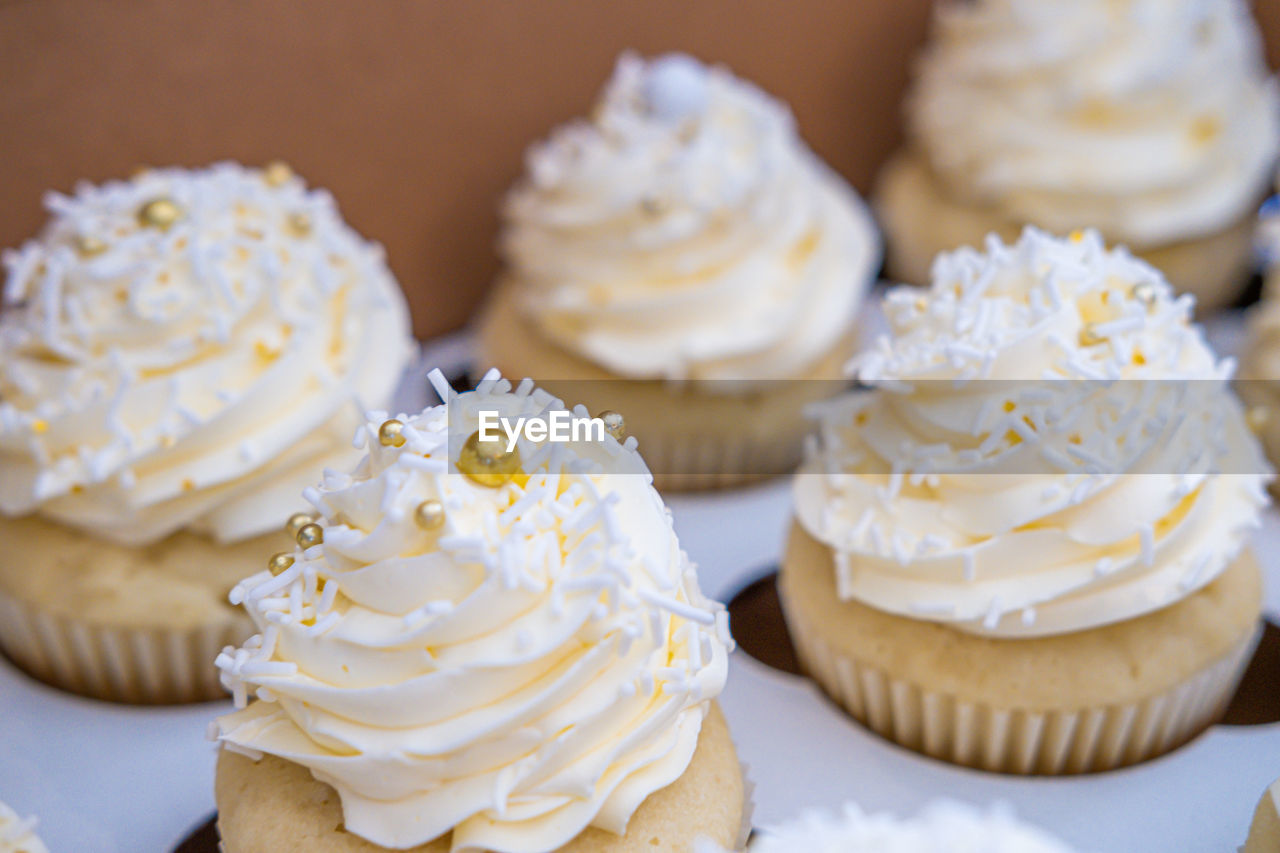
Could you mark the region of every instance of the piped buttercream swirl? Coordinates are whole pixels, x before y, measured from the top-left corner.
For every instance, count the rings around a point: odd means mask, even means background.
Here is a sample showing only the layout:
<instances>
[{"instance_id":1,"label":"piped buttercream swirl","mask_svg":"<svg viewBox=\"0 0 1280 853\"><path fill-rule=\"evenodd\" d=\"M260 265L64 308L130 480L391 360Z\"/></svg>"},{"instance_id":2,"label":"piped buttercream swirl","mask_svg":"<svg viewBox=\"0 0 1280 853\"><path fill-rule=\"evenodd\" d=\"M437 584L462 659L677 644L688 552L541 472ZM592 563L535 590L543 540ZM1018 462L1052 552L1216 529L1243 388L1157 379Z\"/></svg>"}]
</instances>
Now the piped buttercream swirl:
<instances>
[{"instance_id":1,"label":"piped buttercream swirl","mask_svg":"<svg viewBox=\"0 0 1280 853\"><path fill-rule=\"evenodd\" d=\"M403 421L403 447L379 444L376 418L359 431L370 453L352 474L327 473L323 486L308 493L324 527L324 543L296 553L294 563L277 577L264 571L233 590L261 631L241 649L227 648L217 661L242 710L218 720L215 734L228 749L274 754L307 767L341 795L346 829L384 847L407 849L452 831L451 849L533 853L557 849L590 825L621 834L645 797L680 777L691 759L705 713L725 681L729 643L726 611L700 595L693 566L679 546L667 512L634 448L634 441L520 442L521 472L497 488L450 471L483 409L513 417L562 410L561 403L526 381L516 388L491 375L473 392L454 396L437 372L433 377L448 402ZM446 520L434 530L415 523L415 507L438 500Z\"/></svg>"},{"instance_id":2,"label":"piped buttercream swirl","mask_svg":"<svg viewBox=\"0 0 1280 853\"><path fill-rule=\"evenodd\" d=\"M918 146L942 181L960 199L1002 211L1011 219L1062 231L1093 224L1110 238L1141 248L1212 234L1249 214L1270 179L1280 137L1275 85L1263 59L1261 40L1246 3L1239 0L1089 0L1047 3L1036 0L984 0L940 5L909 107L909 124Z\"/></svg>"},{"instance_id":3,"label":"piped buttercream swirl","mask_svg":"<svg viewBox=\"0 0 1280 853\"><path fill-rule=\"evenodd\" d=\"M48 849L35 833L36 818L21 819L7 804L0 802L0 853L48 853Z\"/></svg>"},{"instance_id":4,"label":"piped buttercream swirl","mask_svg":"<svg viewBox=\"0 0 1280 853\"><path fill-rule=\"evenodd\" d=\"M507 199L503 245L512 285L519 288L526 313L549 340L626 378L753 379L789 377L815 361L847 333L880 258L879 241L864 203L801 142L787 108L722 68L704 66L686 55L668 55L649 61L624 54L590 121L572 122L529 151L526 176Z\"/></svg>"},{"instance_id":5,"label":"piped buttercream swirl","mask_svg":"<svg viewBox=\"0 0 1280 853\"><path fill-rule=\"evenodd\" d=\"M938 257L929 289L896 288L884 302L891 331L854 363L855 374L872 388L832 404L795 487L798 519L808 532L834 549L839 595L883 610L994 636L1031 636L1074 631L1135 617L1176 602L1211 582L1239 552L1265 503L1269 471L1227 385L1234 364L1216 359L1191 319L1192 297L1176 297L1157 271L1122 250L1108 251L1095 231L1060 240L1029 228L1012 247L990 237L984 253L966 249Z\"/></svg>"},{"instance_id":6,"label":"piped buttercream swirl","mask_svg":"<svg viewBox=\"0 0 1280 853\"><path fill-rule=\"evenodd\" d=\"M331 196L278 169L266 173L226 163L199 170L151 170L128 181L79 186L74 196L48 195L51 220L39 237L4 255L7 278L0 334L0 511L17 516L32 512L125 544L149 543L183 527L232 542L276 527L320 467L355 464L349 440L362 408L387 406L412 349L406 306L378 247L363 240L342 221Z\"/></svg>"}]
</instances>

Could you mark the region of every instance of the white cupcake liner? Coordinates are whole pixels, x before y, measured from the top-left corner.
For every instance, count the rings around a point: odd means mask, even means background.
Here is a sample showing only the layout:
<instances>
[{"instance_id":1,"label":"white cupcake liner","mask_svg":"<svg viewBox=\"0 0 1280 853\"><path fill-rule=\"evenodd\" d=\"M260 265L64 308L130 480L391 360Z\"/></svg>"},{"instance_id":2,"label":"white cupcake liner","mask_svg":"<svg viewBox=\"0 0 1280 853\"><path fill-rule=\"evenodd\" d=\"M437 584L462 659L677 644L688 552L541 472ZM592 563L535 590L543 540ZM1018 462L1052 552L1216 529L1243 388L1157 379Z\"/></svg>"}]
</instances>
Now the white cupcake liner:
<instances>
[{"instance_id":1,"label":"white cupcake liner","mask_svg":"<svg viewBox=\"0 0 1280 853\"><path fill-rule=\"evenodd\" d=\"M241 644L252 632L251 622L241 615L218 624L187 630L133 628L85 623L43 610L0 592L0 649L18 666L40 680L66 690L104 700L141 704L181 703L213 700L226 697L213 660L225 646Z\"/></svg>"},{"instance_id":2,"label":"white cupcake liner","mask_svg":"<svg viewBox=\"0 0 1280 853\"><path fill-rule=\"evenodd\" d=\"M749 773L749 766L744 762L740 762L743 785L743 808L740 827L732 849L736 851L744 850L753 830L753 820L756 804L754 798L756 786Z\"/></svg>"},{"instance_id":3,"label":"white cupcake liner","mask_svg":"<svg viewBox=\"0 0 1280 853\"><path fill-rule=\"evenodd\" d=\"M747 435L735 436L713 431L702 433L645 433L638 436L640 452L653 475L655 487L663 491L687 491L719 489L737 487L789 473L797 467L802 457L801 433L797 433L794 442L782 437L762 438Z\"/></svg>"},{"instance_id":4,"label":"white cupcake liner","mask_svg":"<svg viewBox=\"0 0 1280 853\"><path fill-rule=\"evenodd\" d=\"M1251 657L1259 635L1254 631L1217 661L1172 688L1135 703L1049 711L997 707L930 690L838 652L798 619L789 619L788 627L803 669L852 716L885 739L935 758L968 767L1003 773L1059 775L1105 771L1147 760L1176 748L1214 722L1225 711Z\"/></svg>"}]
</instances>

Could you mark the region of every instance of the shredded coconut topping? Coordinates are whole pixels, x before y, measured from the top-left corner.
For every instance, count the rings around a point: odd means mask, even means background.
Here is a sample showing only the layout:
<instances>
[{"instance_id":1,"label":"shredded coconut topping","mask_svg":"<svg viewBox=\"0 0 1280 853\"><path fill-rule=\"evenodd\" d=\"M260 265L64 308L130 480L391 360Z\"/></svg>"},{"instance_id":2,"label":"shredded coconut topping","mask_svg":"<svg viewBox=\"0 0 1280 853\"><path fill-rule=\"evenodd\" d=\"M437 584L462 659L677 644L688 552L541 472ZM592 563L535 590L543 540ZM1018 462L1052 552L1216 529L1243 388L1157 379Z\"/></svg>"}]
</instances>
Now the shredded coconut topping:
<instances>
[{"instance_id":1,"label":"shredded coconut topping","mask_svg":"<svg viewBox=\"0 0 1280 853\"><path fill-rule=\"evenodd\" d=\"M370 452L351 475L331 475L312 494L324 543L296 553L288 570L246 578L232 593L263 631L242 648L226 648L216 662L241 711L217 721L221 742L301 763L341 793L346 829L384 847L413 847L452 830L453 848L525 853L557 848L591 824L620 834L643 797L675 780L688 765L708 703L722 689L731 641L722 607L704 598L640 456L611 439L553 445L520 439L521 471L499 487L487 487L457 472L459 453L483 409L512 417L563 409L562 403L539 389L517 388L493 372L470 394L447 393L446 403L411 417L401 414L403 445L382 445L377 435L389 413L371 412L361 442ZM443 525L427 530L414 520L416 506L430 499L446 508Z\"/></svg>"},{"instance_id":2,"label":"shredded coconut topping","mask_svg":"<svg viewBox=\"0 0 1280 853\"><path fill-rule=\"evenodd\" d=\"M905 615L942 621L982 634L1031 635L1065 632L1139 615L1199 589L1219 575L1244 545L1243 526L1256 524L1269 472L1226 384L1235 366L1215 358L1191 319L1192 297L1175 295L1156 270L1119 249L1108 251L1092 230L1061 240L1028 228L1014 246L989 237L984 252L965 249L938 256L929 289L896 288L884 300L891 331L850 366L870 389L824 407L818 437L796 489L800 523L836 551L838 594Z\"/></svg>"},{"instance_id":3,"label":"shredded coconut topping","mask_svg":"<svg viewBox=\"0 0 1280 853\"><path fill-rule=\"evenodd\" d=\"M332 197L293 178L275 184L261 172L226 163L195 171L169 169L146 171L128 181L78 185L73 197L52 193L45 200L51 217L41 236L4 253L5 281L0 332L0 511L15 515L35 511L129 544L150 541L183 526L211 529L224 539L240 538L274 525L280 508L259 506L252 495L293 467L319 468L345 440L331 435L339 426L345 434L361 410L352 404L357 387L369 406L388 400L410 351L406 308L378 247L364 241L341 221Z\"/></svg>"}]
</instances>

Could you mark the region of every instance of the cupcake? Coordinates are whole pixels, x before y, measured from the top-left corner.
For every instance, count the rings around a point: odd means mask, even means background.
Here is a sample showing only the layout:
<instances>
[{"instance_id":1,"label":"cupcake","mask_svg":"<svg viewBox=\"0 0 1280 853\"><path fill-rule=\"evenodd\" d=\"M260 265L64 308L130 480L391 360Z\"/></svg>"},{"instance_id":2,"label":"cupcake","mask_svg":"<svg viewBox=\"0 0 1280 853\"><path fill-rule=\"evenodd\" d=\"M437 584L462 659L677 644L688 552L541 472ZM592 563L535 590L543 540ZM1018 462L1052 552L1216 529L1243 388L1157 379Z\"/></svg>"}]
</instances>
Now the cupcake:
<instances>
[{"instance_id":1,"label":"cupcake","mask_svg":"<svg viewBox=\"0 0 1280 853\"><path fill-rule=\"evenodd\" d=\"M846 803L837 815L821 812L810 812L796 820L763 829L747 848L748 853L940 853L1072 853L1069 846L1040 829L1017 820L1008 808L995 807L982 811L957 801L938 801L927 806L919 815L904 820L887 813L869 814L852 802ZM718 848L705 844L697 853L724 853Z\"/></svg>"},{"instance_id":2,"label":"cupcake","mask_svg":"<svg viewBox=\"0 0 1280 853\"><path fill-rule=\"evenodd\" d=\"M1274 853L1280 849L1280 779L1268 788L1257 805L1248 837L1240 853Z\"/></svg>"},{"instance_id":3,"label":"cupcake","mask_svg":"<svg viewBox=\"0 0 1280 853\"><path fill-rule=\"evenodd\" d=\"M527 379L516 388L490 374L475 391L456 396L436 371L431 379L447 402L413 417L371 420L359 433L369 453L352 474L326 473L323 485L307 494L317 517L310 546L272 558L271 569L247 578L231 592L261 630L241 648L227 648L217 661L240 710L216 720L211 733L221 745L215 790L225 853L272 851L483 850L498 853L688 850L697 836L732 845L744 820L742 772L716 699L724 684L730 640L724 608L701 597L694 572L634 445L603 435L566 442L520 438L511 451L478 444L482 412L542 419L575 415Z\"/></svg>"},{"instance_id":4,"label":"cupcake","mask_svg":"<svg viewBox=\"0 0 1280 853\"><path fill-rule=\"evenodd\" d=\"M829 405L811 455L795 480L796 513L778 585L787 622L804 668L853 716L888 739L946 761L1002 772L1059 774L1107 769L1144 760L1180 745L1216 719L1231 696L1256 641L1261 605L1260 572L1245 543L1265 504L1269 472L1228 385L1232 362L1217 360L1191 319L1194 299L1174 292L1156 270L1121 249L1108 251L1096 231L1059 240L1029 227L1012 247L990 237L984 254L968 249L938 256L931 288L897 287L884 301L891 332L853 363L857 377L871 388Z\"/></svg>"},{"instance_id":5,"label":"cupcake","mask_svg":"<svg viewBox=\"0 0 1280 853\"><path fill-rule=\"evenodd\" d=\"M35 834L36 818L20 819L18 815L4 803L0 801L0 853L48 853L48 849Z\"/></svg>"},{"instance_id":6,"label":"cupcake","mask_svg":"<svg viewBox=\"0 0 1280 853\"><path fill-rule=\"evenodd\" d=\"M507 266L479 322L477 360L511 375L533 376L549 391L598 409L624 412L660 488L703 488L789 471L797 462L805 424L798 412L806 402L836 393L831 382L782 380L837 380L851 351L855 313L879 265L880 245L868 212L856 193L801 142L787 107L720 67L707 67L685 55L669 55L648 61L624 54L589 121L572 122L529 151L526 175L507 198L501 245Z\"/></svg>"},{"instance_id":7,"label":"cupcake","mask_svg":"<svg viewBox=\"0 0 1280 853\"><path fill-rule=\"evenodd\" d=\"M889 271L896 279L924 286L935 253L978 243L991 231L1011 241L1026 223L1061 231L1096 225L1109 241L1123 243L1161 270L1176 289L1195 293L1202 309L1226 305L1238 295L1251 270L1251 221L1272 173L1280 135L1274 86L1264 61L1260 36L1244 0L1173 0L1054 2L1035 0L985 0L973 3L945 3L935 13L932 41L920 60L915 88L907 103L908 144L885 166L877 188L877 205L889 244Z\"/></svg>"},{"instance_id":8,"label":"cupcake","mask_svg":"<svg viewBox=\"0 0 1280 853\"><path fill-rule=\"evenodd\" d=\"M1241 380L1238 384L1241 396L1250 406L1249 412L1250 424L1258 434L1269 457L1273 462L1280 458L1280 387L1276 382L1280 377L1280 207L1269 202L1263 209L1255 239L1257 252L1264 266L1262 299L1248 311L1246 341L1240 372Z\"/></svg>"},{"instance_id":9,"label":"cupcake","mask_svg":"<svg viewBox=\"0 0 1280 853\"><path fill-rule=\"evenodd\" d=\"M323 466L349 467L360 456L350 443L364 406L385 407L413 350L403 298L377 248L344 225L329 194L308 189L280 163L263 171L221 164L199 170L167 169L47 197L50 220L39 237L4 255L7 278L0 324L0 589L0 648L23 668L55 685L102 698L134 702L190 701L223 695L210 658L226 644L248 638L252 625L224 601L231 585L261 564L261 555L289 544L281 529L289 515L306 507L298 495Z\"/></svg>"}]
</instances>

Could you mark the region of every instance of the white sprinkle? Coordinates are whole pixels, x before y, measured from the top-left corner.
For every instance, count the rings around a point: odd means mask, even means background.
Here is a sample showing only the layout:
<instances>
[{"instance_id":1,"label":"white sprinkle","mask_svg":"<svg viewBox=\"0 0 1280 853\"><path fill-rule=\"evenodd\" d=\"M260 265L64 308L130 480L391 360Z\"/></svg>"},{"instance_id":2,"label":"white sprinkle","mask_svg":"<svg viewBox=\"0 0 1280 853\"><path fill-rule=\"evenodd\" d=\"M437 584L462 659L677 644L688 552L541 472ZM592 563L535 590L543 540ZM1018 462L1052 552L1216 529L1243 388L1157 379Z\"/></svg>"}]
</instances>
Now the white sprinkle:
<instances>
[{"instance_id":1,"label":"white sprinkle","mask_svg":"<svg viewBox=\"0 0 1280 853\"><path fill-rule=\"evenodd\" d=\"M439 368L434 368L428 374L428 380L439 398L443 402L448 402L452 389L447 379Z\"/></svg>"},{"instance_id":2,"label":"white sprinkle","mask_svg":"<svg viewBox=\"0 0 1280 853\"><path fill-rule=\"evenodd\" d=\"M490 368L484 375L481 380L477 385L475 391L476 395L481 397L495 393L495 388L501 379L500 371L496 368Z\"/></svg>"},{"instance_id":3,"label":"white sprinkle","mask_svg":"<svg viewBox=\"0 0 1280 853\"><path fill-rule=\"evenodd\" d=\"M1206 552L1200 554L1193 560L1191 568L1182 579L1179 585L1184 592L1188 592L1198 587L1202 582L1211 558L1210 554Z\"/></svg>"},{"instance_id":4,"label":"white sprinkle","mask_svg":"<svg viewBox=\"0 0 1280 853\"><path fill-rule=\"evenodd\" d=\"M315 637L321 636L326 633L338 624L341 618L340 614L336 612L328 612L307 630L308 636Z\"/></svg>"},{"instance_id":5,"label":"white sprinkle","mask_svg":"<svg viewBox=\"0 0 1280 853\"><path fill-rule=\"evenodd\" d=\"M1155 560L1154 537L1154 530L1152 525L1145 524L1140 527L1139 531L1141 547L1141 558L1144 565L1149 567L1153 565Z\"/></svg>"},{"instance_id":6,"label":"white sprinkle","mask_svg":"<svg viewBox=\"0 0 1280 853\"><path fill-rule=\"evenodd\" d=\"M638 593L642 599L651 605L662 609L682 618L705 625L714 625L715 617L711 612L702 610L691 605L641 588Z\"/></svg>"},{"instance_id":7,"label":"white sprinkle","mask_svg":"<svg viewBox=\"0 0 1280 853\"><path fill-rule=\"evenodd\" d=\"M983 621L984 628L988 630L994 630L998 625L1003 614L1003 604L999 596L995 596L991 601Z\"/></svg>"},{"instance_id":8,"label":"white sprinkle","mask_svg":"<svg viewBox=\"0 0 1280 853\"><path fill-rule=\"evenodd\" d=\"M910 562L911 554L908 535L905 531L897 530L892 536L890 542L892 552L895 559L900 565L905 566Z\"/></svg>"},{"instance_id":9,"label":"white sprinkle","mask_svg":"<svg viewBox=\"0 0 1280 853\"><path fill-rule=\"evenodd\" d=\"M282 661L247 661L240 668L241 677L248 678L279 677L290 677L297 674L297 666L294 662Z\"/></svg>"}]
</instances>

